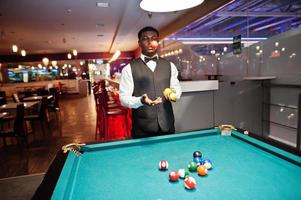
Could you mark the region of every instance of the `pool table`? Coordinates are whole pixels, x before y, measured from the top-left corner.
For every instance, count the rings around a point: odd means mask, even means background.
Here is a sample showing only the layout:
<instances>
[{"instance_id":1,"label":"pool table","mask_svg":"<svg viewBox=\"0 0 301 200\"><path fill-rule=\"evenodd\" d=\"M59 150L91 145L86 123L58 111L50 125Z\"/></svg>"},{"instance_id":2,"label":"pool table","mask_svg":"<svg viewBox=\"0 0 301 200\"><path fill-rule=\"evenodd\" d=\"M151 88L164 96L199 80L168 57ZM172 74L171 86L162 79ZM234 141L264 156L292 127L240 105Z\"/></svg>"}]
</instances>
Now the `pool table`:
<instances>
[{"instance_id":1,"label":"pool table","mask_svg":"<svg viewBox=\"0 0 301 200\"><path fill-rule=\"evenodd\" d=\"M218 128L203 130L156 137L85 145L82 154L78 156L71 152L64 154L60 153L52 164L42 183L38 189L33 199L38 199L44 195L43 199L88 199L163 200L185 200L204 199L213 200L228 199L232 200L289 199L301 199L301 157L282 150L236 131L232 131L231 136L223 136ZM200 150L205 158L212 160L213 168L209 170L207 176L200 176L195 172L190 172L190 176L194 177L196 181L196 190L186 190L182 179L176 182L170 182L168 176L170 170L177 170L181 168L187 168L187 164L193 159L194 150ZM169 167L167 171L159 171L158 164L160 160L168 160Z\"/></svg>"}]
</instances>

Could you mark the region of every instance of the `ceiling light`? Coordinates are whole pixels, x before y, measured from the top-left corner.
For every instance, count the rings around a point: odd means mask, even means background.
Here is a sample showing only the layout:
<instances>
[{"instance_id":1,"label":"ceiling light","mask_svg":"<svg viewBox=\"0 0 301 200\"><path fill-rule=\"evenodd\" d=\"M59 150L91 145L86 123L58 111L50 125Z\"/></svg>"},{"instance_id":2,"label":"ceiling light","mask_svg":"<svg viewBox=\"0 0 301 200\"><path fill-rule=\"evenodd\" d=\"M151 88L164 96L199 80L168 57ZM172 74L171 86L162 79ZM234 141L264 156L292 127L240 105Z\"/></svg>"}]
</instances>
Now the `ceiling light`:
<instances>
[{"instance_id":1,"label":"ceiling light","mask_svg":"<svg viewBox=\"0 0 301 200\"><path fill-rule=\"evenodd\" d=\"M21 54L23 57L26 56L26 51L25 50L21 50Z\"/></svg>"},{"instance_id":2,"label":"ceiling light","mask_svg":"<svg viewBox=\"0 0 301 200\"><path fill-rule=\"evenodd\" d=\"M96 7L101 7L105 8L109 7L109 3L107 2L96 2Z\"/></svg>"},{"instance_id":3,"label":"ceiling light","mask_svg":"<svg viewBox=\"0 0 301 200\"><path fill-rule=\"evenodd\" d=\"M12 45L12 50L15 54L18 50L18 49L17 45Z\"/></svg>"},{"instance_id":4,"label":"ceiling light","mask_svg":"<svg viewBox=\"0 0 301 200\"><path fill-rule=\"evenodd\" d=\"M109 61L109 63L110 63L118 59L118 57L121 55L121 51L119 50L117 50Z\"/></svg>"},{"instance_id":5,"label":"ceiling light","mask_svg":"<svg viewBox=\"0 0 301 200\"><path fill-rule=\"evenodd\" d=\"M150 12L170 12L182 10L194 7L200 5L205 0L163 0L165 1L159 0L142 0L140 4L140 7L144 10Z\"/></svg>"},{"instance_id":6,"label":"ceiling light","mask_svg":"<svg viewBox=\"0 0 301 200\"><path fill-rule=\"evenodd\" d=\"M54 61L51 61L52 66L57 66L57 61L53 60Z\"/></svg>"},{"instance_id":7,"label":"ceiling light","mask_svg":"<svg viewBox=\"0 0 301 200\"><path fill-rule=\"evenodd\" d=\"M73 55L76 56L78 55L77 49L76 51L74 48L73 53Z\"/></svg>"},{"instance_id":8,"label":"ceiling light","mask_svg":"<svg viewBox=\"0 0 301 200\"><path fill-rule=\"evenodd\" d=\"M46 67L49 63L49 59L46 57L45 56L42 60L43 63Z\"/></svg>"}]
</instances>

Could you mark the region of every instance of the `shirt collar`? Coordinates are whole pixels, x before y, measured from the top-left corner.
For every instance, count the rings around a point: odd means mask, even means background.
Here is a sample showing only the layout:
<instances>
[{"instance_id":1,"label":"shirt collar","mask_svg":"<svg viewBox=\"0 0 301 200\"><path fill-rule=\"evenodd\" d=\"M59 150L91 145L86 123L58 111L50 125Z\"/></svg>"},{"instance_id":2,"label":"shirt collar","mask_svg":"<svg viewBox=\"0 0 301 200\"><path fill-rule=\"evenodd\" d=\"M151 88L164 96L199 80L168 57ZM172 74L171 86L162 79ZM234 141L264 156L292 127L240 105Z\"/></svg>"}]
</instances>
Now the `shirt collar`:
<instances>
[{"instance_id":1,"label":"shirt collar","mask_svg":"<svg viewBox=\"0 0 301 200\"><path fill-rule=\"evenodd\" d=\"M140 57L143 61L145 57L150 57L143 54L142 53ZM158 59L158 54L156 54L152 57L157 57Z\"/></svg>"}]
</instances>

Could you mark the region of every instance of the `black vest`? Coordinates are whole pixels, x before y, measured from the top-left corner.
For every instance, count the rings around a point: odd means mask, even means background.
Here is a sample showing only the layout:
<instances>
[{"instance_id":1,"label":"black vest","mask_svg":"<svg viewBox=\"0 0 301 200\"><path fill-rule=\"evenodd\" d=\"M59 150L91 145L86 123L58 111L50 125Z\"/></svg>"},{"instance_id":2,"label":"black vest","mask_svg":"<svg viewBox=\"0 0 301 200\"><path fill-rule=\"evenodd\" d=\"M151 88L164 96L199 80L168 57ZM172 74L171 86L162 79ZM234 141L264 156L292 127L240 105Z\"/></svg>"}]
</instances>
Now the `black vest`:
<instances>
[{"instance_id":1,"label":"black vest","mask_svg":"<svg viewBox=\"0 0 301 200\"><path fill-rule=\"evenodd\" d=\"M160 58L158 59L156 68L153 73L140 58L139 58L131 62L131 67L134 85L133 96L140 96L146 93L150 99L154 100L158 97L162 97L163 103L159 104L155 106L150 106L144 105L136 109L132 109L132 126L132 134L133 138L160 135L166 133L172 133L175 131L174 124L174 118L171 101L166 101L163 94L163 90L170 87L171 71L171 67L170 62L164 59Z\"/></svg>"}]
</instances>

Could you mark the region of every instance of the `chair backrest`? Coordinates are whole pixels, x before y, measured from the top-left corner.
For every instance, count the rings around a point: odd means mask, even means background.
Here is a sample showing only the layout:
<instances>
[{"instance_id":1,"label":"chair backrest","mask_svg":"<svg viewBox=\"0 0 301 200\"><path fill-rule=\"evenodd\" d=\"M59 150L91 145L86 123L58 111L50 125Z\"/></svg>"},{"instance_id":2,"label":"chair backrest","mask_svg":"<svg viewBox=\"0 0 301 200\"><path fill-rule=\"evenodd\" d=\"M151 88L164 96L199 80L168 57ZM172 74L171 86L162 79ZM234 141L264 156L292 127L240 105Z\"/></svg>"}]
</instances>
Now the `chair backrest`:
<instances>
[{"instance_id":1,"label":"chair backrest","mask_svg":"<svg viewBox=\"0 0 301 200\"><path fill-rule=\"evenodd\" d=\"M57 90L54 95L54 103L53 103L55 107L56 108L60 108L59 103L60 94Z\"/></svg>"},{"instance_id":2,"label":"chair backrest","mask_svg":"<svg viewBox=\"0 0 301 200\"><path fill-rule=\"evenodd\" d=\"M14 102L16 103L20 103L20 101L19 97L17 93L14 93L12 96Z\"/></svg>"},{"instance_id":3,"label":"chair backrest","mask_svg":"<svg viewBox=\"0 0 301 200\"><path fill-rule=\"evenodd\" d=\"M49 94L48 90L47 90L43 88L38 88L37 91L36 90L38 96L42 96L47 95Z\"/></svg>"},{"instance_id":4,"label":"chair backrest","mask_svg":"<svg viewBox=\"0 0 301 200\"><path fill-rule=\"evenodd\" d=\"M50 94L53 95L53 100L52 102L55 107L56 108L60 108L59 104L60 92L58 89L54 88L50 88L49 91Z\"/></svg>"},{"instance_id":5,"label":"chair backrest","mask_svg":"<svg viewBox=\"0 0 301 200\"><path fill-rule=\"evenodd\" d=\"M47 97L43 97L38 106L38 114L40 118L41 119L45 119L47 116L46 110L47 102Z\"/></svg>"},{"instance_id":6,"label":"chair backrest","mask_svg":"<svg viewBox=\"0 0 301 200\"><path fill-rule=\"evenodd\" d=\"M1 96L0 101L0 105L6 104L7 103L6 98L6 92L4 91L0 91L0 98Z\"/></svg>"},{"instance_id":7,"label":"chair backrest","mask_svg":"<svg viewBox=\"0 0 301 200\"><path fill-rule=\"evenodd\" d=\"M49 94L54 95L55 95L56 92L58 92L58 89L53 87L54 88L49 88Z\"/></svg>"},{"instance_id":8,"label":"chair backrest","mask_svg":"<svg viewBox=\"0 0 301 200\"><path fill-rule=\"evenodd\" d=\"M24 105L25 104L21 103L19 105L18 103L16 110L16 114L14 122L14 131L16 135L23 136L26 134L25 128L24 115Z\"/></svg>"}]
</instances>

